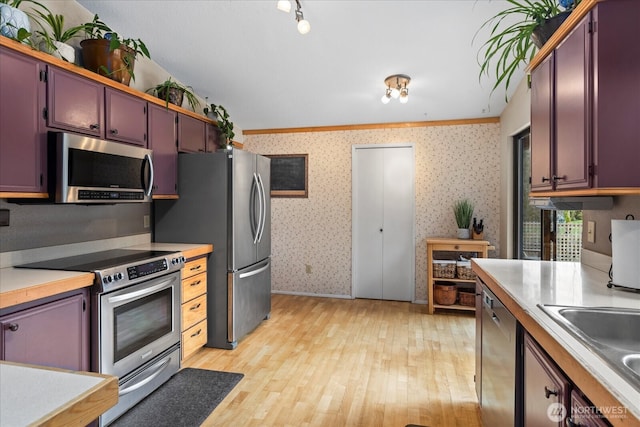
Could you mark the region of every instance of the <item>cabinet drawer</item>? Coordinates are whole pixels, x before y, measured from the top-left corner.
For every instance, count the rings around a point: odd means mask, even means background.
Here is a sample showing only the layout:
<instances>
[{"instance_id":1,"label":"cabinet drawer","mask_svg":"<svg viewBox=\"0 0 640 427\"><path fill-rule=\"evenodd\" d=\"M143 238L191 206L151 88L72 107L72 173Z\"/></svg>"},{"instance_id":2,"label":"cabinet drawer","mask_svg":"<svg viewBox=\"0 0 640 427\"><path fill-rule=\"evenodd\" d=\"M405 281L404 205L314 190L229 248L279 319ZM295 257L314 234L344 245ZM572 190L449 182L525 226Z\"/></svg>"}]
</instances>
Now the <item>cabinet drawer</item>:
<instances>
[{"instance_id":1,"label":"cabinet drawer","mask_svg":"<svg viewBox=\"0 0 640 427\"><path fill-rule=\"evenodd\" d=\"M207 289L207 276L206 272L204 272L188 278L182 280L182 290L181 294L183 303L191 300L200 295L206 293Z\"/></svg>"},{"instance_id":2,"label":"cabinet drawer","mask_svg":"<svg viewBox=\"0 0 640 427\"><path fill-rule=\"evenodd\" d=\"M186 262L182 270L182 278L184 279L206 271L207 267L206 265L207 259L205 256L200 258L196 259Z\"/></svg>"},{"instance_id":3,"label":"cabinet drawer","mask_svg":"<svg viewBox=\"0 0 640 427\"><path fill-rule=\"evenodd\" d=\"M201 347L207 343L207 324L206 320L203 320L182 333L182 358L185 359L196 351Z\"/></svg>"},{"instance_id":4,"label":"cabinet drawer","mask_svg":"<svg viewBox=\"0 0 640 427\"><path fill-rule=\"evenodd\" d=\"M206 293L182 305L182 330L189 328L200 321L205 319L207 317L206 302Z\"/></svg>"}]
</instances>

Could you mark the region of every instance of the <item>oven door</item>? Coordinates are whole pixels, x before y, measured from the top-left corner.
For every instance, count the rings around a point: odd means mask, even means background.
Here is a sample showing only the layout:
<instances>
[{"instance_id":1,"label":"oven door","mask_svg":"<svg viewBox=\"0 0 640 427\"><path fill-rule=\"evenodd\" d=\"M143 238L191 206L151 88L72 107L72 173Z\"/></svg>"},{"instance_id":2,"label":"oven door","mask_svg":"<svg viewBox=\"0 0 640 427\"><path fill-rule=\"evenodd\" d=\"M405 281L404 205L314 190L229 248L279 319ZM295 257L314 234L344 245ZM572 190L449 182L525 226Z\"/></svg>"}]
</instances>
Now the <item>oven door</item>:
<instances>
[{"instance_id":1,"label":"oven door","mask_svg":"<svg viewBox=\"0 0 640 427\"><path fill-rule=\"evenodd\" d=\"M109 293L98 295L97 326L94 336L98 336L97 355L97 368L100 373L115 375L121 378L154 358L169 348L180 342L180 271Z\"/></svg>"}]
</instances>

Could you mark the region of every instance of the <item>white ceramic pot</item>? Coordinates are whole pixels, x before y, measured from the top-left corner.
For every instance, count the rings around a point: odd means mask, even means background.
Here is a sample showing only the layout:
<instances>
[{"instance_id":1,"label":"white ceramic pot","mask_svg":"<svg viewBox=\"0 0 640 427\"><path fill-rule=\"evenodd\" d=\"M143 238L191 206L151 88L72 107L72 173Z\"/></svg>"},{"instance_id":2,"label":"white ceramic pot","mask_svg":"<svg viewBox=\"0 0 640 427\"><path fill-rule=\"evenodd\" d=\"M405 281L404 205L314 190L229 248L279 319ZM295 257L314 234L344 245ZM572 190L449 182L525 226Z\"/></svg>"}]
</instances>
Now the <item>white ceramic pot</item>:
<instances>
[{"instance_id":1,"label":"white ceramic pot","mask_svg":"<svg viewBox=\"0 0 640 427\"><path fill-rule=\"evenodd\" d=\"M469 239L470 237L470 229L458 228L457 231L457 235L458 239Z\"/></svg>"},{"instance_id":2,"label":"white ceramic pot","mask_svg":"<svg viewBox=\"0 0 640 427\"><path fill-rule=\"evenodd\" d=\"M50 48L44 40L40 44L40 50L46 52L59 59L65 60L70 63L75 63L75 50L73 46L57 41L53 41L55 49Z\"/></svg>"},{"instance_id":3,"label":"white ceramic pot","mask_svg":"<svg viewBox=\"0 0 640 427\"><path fill-rule=\"evenodd\" d=\"M30 32L30 25L28 17L23 11L5 4L0 4L0 34L3 36L13 38L17 37L18 29L23 28Z\"/></svg>"}]
</instances>

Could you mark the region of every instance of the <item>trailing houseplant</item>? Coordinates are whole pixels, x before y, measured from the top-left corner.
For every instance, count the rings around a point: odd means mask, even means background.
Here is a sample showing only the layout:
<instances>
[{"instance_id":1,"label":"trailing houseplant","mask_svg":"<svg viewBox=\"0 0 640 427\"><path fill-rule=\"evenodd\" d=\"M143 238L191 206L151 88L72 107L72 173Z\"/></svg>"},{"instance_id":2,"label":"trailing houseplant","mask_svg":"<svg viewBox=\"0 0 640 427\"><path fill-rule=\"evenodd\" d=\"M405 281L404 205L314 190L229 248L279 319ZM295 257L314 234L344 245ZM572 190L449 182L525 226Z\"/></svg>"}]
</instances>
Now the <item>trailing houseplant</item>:
<instances>
[{"instance_id":1,"label":"trailing houseplant","mask_svg":"<svg viewBox=\"0 0 640 427\"><path fill-rule=\"evenodd\" d=\"M190 86L184 86L170 78L152 88L147 89L146 93L150 93L159 98L164 100L168 109L168 104L171 103L175 105L182 106L184 96L186 96L188 104L195 113L196 108L200 106L200 103Z\"/></svg>"},{"instance_id":2,"label":"trailing houseplant","mask_svg":"<svg viewBox=\"0 0 640 427\"><path fill-rule=\"evenodd\" d=\"M84 24L86 39L80 42L85 68L124 84L128 85L131 79L135 80L134 70L135 60L138 55L150 58L149 52L143 40L122 37L105 24L96 14L91 22Z\"/></svg>"},{"instance_id":3,"label":"trailing houseplant","mask_svg":"<svg viewBox=\"0 0 640 427\"><path fill-rule=\"evenodd\" d=\"M480 65L479 77L495 72L496 81L492 89L492 93L500 86L504 84L505 92L505 100L507 100L507 91L510 85L512 76L522 65L526 65L534 56L537 50L534 40L541 27L552 20L556 29L581 0L506 0L513 6L500 12L483 23L476 35L482 30L488 28L490 29L489 39L482 45L478 53L478 61ZM516 22L509 24L514 18Z\"/></svg>"},{"instance_id":4,"label":"trailing houseplant","mask_svg":"<svg viewBox=\"0 0 640 427\"><path fill-rule=\"evenodd\" d=\"M226 109L221 105L210 104L210 109L207 107L204 108L204 114L207 115L212 114L217 122L219 128L221 132L223 138L219 142L220 148L225 148L231 144L235 134L233 130L234 126L233 122L229 120L230 117Z\"/></svg>"},{"instance_id":5,"label":"trailing houseplant","mask_svg":"<svg viewBox=\"0 0 640 427\"><path fill-rule=\"evenodd\" d=\"M72 63L75 63L75 50L68 42L79 35L85 28L84 24L67 28L65 30L64 21L64 15L53 14L46 6L42 5L43 11L35 10L35 12L41 19L36 21L41 30L34 31L42 40L40 44L40 49L46 51L54 56ZM48 30L43 24L48 24Z\"/></svg>"},{"instance_id":6,"label":"trailing houseplant","mask_svg":"<svg viewBox=\"0 0 640 427\"><path fill-rule=\"evenodd\" d=\"M458 238L464 239L468 239L470 236L470 227L474 209L472 202L467 199L463 199L453 204L454 215L458 229Z\"/></svg>"}]
</instances>

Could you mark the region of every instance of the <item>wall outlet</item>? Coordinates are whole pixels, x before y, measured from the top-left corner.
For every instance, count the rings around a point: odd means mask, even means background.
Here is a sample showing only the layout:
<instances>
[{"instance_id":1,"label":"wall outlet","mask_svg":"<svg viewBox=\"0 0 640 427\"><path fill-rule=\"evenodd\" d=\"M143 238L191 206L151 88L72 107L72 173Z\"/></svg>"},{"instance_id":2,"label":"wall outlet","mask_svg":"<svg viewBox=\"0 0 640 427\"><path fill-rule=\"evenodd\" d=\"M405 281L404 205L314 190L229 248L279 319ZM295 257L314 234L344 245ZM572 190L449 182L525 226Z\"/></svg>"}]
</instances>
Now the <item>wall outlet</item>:
<instances>
[{"instance_id":1,"label":"wall outlet","mask_svg":"<svg viewBox=\"0 0 640 427\"><path fill-rule=\"evenodd\" d=\"M306 274L310 274L312 273L312 269L311 265L307 264L305 264Z\"/></svg>"},{"instance_id":2,"label":"wall outlet","mask_svg":"<svg viewBox=\"0 0 640 427\"><path fill-rule=\"evenodd\" d=\"M587 224L587 241L590 243L595 243L595 221L588 221Z\"/></svg>"},{"instance_id":3,"label":"wall outlet","mask_svg":"<svg viewBox=\"0 0 640 427\"><path fill-rule=\"evenodd\" d=\"M149 228L150 226L150 216L148 215L144 215L143 218L143 224L144 228Z\"/></svg>"}]
</instances>

